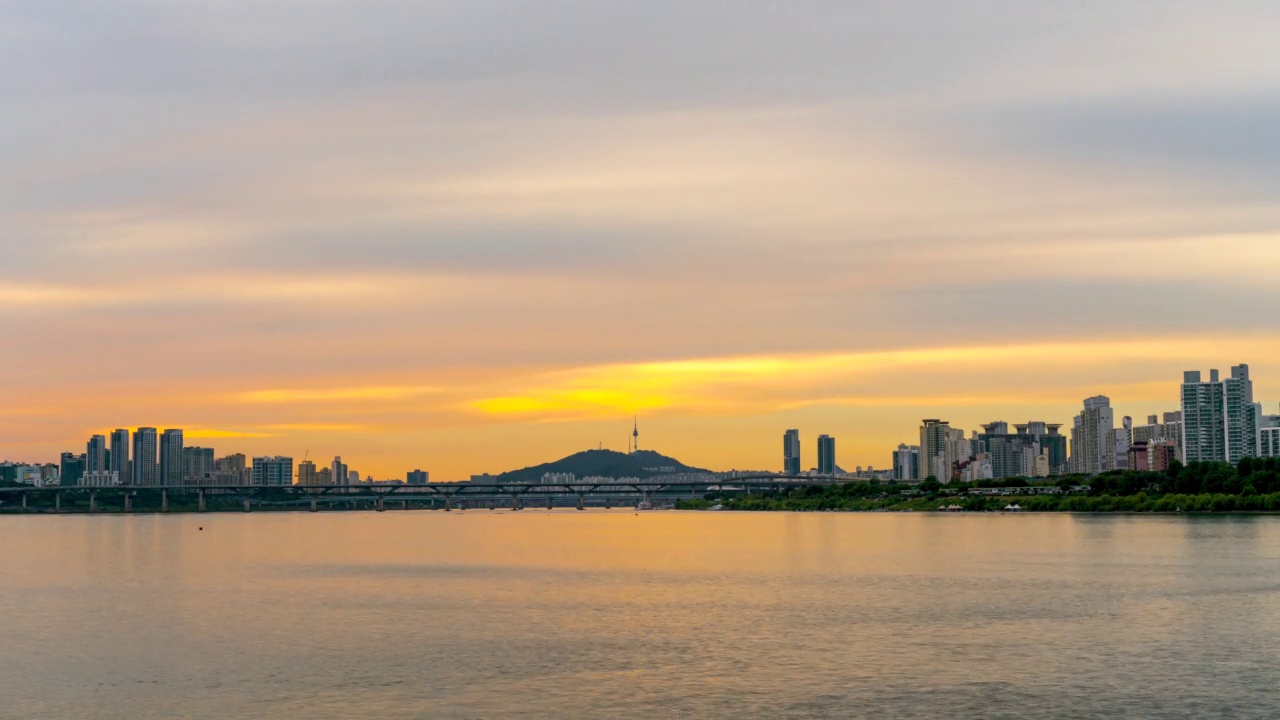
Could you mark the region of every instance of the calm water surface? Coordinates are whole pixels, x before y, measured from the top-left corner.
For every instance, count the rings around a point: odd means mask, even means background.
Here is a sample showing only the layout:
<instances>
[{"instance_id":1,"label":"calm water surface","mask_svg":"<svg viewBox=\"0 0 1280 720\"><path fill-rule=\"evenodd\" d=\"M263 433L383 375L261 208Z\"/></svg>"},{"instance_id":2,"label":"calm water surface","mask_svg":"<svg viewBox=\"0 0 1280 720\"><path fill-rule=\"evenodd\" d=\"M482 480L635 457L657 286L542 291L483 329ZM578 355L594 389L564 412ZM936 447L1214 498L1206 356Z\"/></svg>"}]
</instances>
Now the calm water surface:
<instances>
[{"instance_id":1,"label":"calm water surface","mask_svg":"<svg viewBox=\"0 0 1280 720\"><path fill-rule=\"evenodd\" d=\"M488 718L507 717L1246 718L1280 717L1280 518L1026 515L794 514L471 511L106 517L0 517L0 718Z\"/></svg>"}]
</instances>

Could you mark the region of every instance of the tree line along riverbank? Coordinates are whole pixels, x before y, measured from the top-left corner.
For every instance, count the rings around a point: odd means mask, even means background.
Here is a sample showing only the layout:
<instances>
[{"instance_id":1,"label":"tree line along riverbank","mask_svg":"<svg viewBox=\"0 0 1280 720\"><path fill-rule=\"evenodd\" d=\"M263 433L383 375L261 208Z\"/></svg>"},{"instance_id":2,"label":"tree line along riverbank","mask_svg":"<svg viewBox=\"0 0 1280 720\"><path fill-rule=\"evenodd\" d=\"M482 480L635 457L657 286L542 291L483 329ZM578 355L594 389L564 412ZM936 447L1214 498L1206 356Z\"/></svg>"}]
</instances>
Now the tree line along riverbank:
<instances>
[{"instance_id":1,"label":"tree line along riverbank","mask_svg":"<svg viewBox=\"0 0 1280 720\"><path fill-rule=\"evenodd\" d=\"M855 482L829 486L812 486L781 492L746 494L731 491L708 493L704 498L680 500L675 506L680 509L707 509L718 506L726 510L767 511L936 511L942 506L956 506L965 511L999 511L1012 504L1031 512L1280 512L1280 458L1245 459L1236 465L1224 463L1175 463L1165 472L1114 471L1091 477L1071 475L1048 482L1020 478L972 483L940 483L931 478L917 486L890 482Z\"/></svg>"}]
</instances>

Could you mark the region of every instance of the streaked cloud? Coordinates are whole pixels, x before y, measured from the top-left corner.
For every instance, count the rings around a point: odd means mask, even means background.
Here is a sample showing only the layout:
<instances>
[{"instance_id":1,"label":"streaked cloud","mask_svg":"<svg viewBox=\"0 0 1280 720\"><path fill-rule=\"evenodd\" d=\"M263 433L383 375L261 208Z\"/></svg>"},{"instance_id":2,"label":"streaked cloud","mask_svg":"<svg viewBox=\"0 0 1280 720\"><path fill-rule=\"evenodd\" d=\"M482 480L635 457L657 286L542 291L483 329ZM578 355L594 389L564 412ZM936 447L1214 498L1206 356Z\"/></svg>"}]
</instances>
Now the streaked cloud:
<instances>
[{"instance_id":1,"label":"streaked cloud","mask_svg":"<svg viewBox=\"0 0 1280 720\"><path fill-rule=\"evenodd\" d=\"M439 392L439 388L429 387L416 387L392 386L383 387L328 388L318 389L281 389L252 391L241 393L238 397L240 401L250 403L304 403L328 401L349 401L394 400Z\"/></svg>"},{"instance_id":2,"label":"streaked cloud","mask_svg":"<svg viewBox=\"0 0 1280 720\"><path fill-rule=\"evenodd\" d=\"M369 429L364 426L356 424L322 423L284 423L267 426L275 430L288 431L306 431L342 433L361 431Z\"/></svg>"}]
</instances>

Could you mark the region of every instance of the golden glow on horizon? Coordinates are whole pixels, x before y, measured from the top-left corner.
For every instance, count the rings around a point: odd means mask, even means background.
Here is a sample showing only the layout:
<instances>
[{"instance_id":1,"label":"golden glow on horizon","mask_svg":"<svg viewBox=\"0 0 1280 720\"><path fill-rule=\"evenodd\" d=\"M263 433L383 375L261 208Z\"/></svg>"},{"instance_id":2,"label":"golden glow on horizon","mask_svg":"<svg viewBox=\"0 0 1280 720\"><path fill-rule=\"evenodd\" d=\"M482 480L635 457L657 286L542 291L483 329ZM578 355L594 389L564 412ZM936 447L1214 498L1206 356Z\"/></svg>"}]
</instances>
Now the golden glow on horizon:
<instances>
[{"instance_id":1,"label":"golden glow on horizon","mask_svg":"<svg viewBox=\"0 0 1280 720\"><path fill-rule=\"evenodd\" d=\"M184 440L195 439L235 439L258 438L266 438L275 437L271 434L255 432L250 432L204 428L198 428L194 429L183 429Z\"/></svg>"},{"instance_id":2,"label":"golden glow on horizon","mask_svg":"<svg viewBox=\"0 0 1280 720\"><path fill-rule=\"evenodd\" d=\"M920 417L942 416L966 428L1001 418L1011 422L1037 419L1068 424L1083 397L1107 393L1120 409L1137 417L1177 409L1177 385L1182 369L1224 367L1224 361L1253 360L1260 400L1269 400L1268 378L1280 379L1280 364L1268 365L1267 358L1280 357L1280 338L1264 335L1213 335L1168 338L939 347L922 349L714 357L543 370L483 367L388 377L389 382L362 386L358 377L307 378L306 385L239 391L231 387L197 396L138 394L139 403L122 412L119 397L133 397L128 387L80 388L73 401L91 409L92 427L112 429L120 417L166 419L141 425L184 428L190 441L211 441L218 453L341 456L378 477L398 477L405 467L429 467L437 477L458 479L478 471L499 471L549 460L599 443L622 450L632 414L640 414L645 444L701 467L773 467L773 436L783 427L801 426L807 440L822 431L839 437L842 465L882 464L886 449L915 436ZM37 444L40 427L14 415L0 426L25 457ZM71 418L62 438L50 444L46 454L75 447L91 434ZM36 395L13 396L15 408L36 404Z\"/></svg>"},{"instance_id":3,"label":"golden glow on horizon","mask_svg":"<svg viewBox=\"0 0 1280 720\"><path fill-rule=\"evenodd\" d=\"M1048 392L1043 388L1021 395L998 389L990 395L974 393L972 388L959 386L954 394L936 391L916 396L898 396L896 389L885 395L885 386L874 383L877 377L908 370L921 373L920 385L944 385L923 377L946 377L949 372L1016 368L1032 364L1041 372L1103 367L1124 361L1186 357L1189 349L1213 347L1211 338L1180 338L937 348L867 352L713 358L576 368L528 378L515 393L463 402L463 407L488 416L575 419L610 417L660 408L697 413L736 412L769 412L823 404L868 407L879 404L910 405L989 405L1061 402L1082 391L1075 384ZM1280 350L1280 340L1263 339L1272 352ZM852 382L860 392L853 396L843 390ZM1145 383L1147 392L1164 384Z\"/></svg>"}]
</instances>

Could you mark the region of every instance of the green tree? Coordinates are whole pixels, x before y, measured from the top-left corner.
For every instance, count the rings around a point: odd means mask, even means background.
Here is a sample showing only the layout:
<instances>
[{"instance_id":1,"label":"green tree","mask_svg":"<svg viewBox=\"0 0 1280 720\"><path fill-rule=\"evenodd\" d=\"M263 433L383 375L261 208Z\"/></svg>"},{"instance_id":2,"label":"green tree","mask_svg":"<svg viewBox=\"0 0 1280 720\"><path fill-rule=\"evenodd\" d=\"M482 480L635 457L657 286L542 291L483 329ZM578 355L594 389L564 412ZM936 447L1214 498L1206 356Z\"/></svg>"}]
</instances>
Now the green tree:
<instances>
[{"instance_id":1,"label":"green tree","mask_svg":"<svg viewBox=\"0 0 1280 720\"><path fill-rule=\"evenodd\" d=\"M1239 460L1237 466L1237 475L1242 478L1247 477L1253 473L1254 469L1254 458L1250 457L1244 457Z\"/></svg>"}]
</instances>

